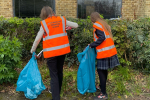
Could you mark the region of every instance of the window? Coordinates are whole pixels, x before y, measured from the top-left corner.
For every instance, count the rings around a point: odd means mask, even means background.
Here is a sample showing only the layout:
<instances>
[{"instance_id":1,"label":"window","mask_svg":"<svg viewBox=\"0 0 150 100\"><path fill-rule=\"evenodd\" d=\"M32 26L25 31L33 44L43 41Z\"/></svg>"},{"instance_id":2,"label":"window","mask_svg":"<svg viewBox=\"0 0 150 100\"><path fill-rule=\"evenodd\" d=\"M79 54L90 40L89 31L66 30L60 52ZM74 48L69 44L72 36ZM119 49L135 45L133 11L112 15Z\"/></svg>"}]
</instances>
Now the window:
<instances>
[{"instance_id":1,"label":"window","mask_svg":"<svg viewBox=\"0 0 150 100\"><path fill-rule=\"evenodd\" d=\"M52 8L55 12L55 0L15 0L14 5L15 3L14 11L15 9L15 16L24 18L27 17L39 17L41 12L41 10L43 7L44 6L48 6L52 7Z\"/></svg>"},{"instance_id":2,"label":"window","mask_svg":"<svg viewBox=\"0 0 150 100\"><path fill-rule=\"evenodd\" d=\"M78 0L78 18L85 18L91 14L91 12L97 11L98 12L103 15L105 19L114 18L122 17L121 16L122 0Z\"/></svg>"}]
</instances>

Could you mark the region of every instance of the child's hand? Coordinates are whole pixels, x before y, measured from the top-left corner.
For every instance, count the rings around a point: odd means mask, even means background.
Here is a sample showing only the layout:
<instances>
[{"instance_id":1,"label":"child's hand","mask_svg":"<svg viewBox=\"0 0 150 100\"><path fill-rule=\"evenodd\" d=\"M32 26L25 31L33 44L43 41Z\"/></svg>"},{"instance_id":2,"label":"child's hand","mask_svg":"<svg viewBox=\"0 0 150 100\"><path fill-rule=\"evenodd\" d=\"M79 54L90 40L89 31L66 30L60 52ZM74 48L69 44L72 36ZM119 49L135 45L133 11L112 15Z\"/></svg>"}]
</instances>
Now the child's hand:
<instances>
[{"instance_id":1,"label":"child's hand","mask_svg":"<svg viewBox=\"0 0 150 100\"><path fill-rule=\"evenodd\" d=\"M88 44L88 45L91 49L90 44Z\"/></svg>"},{"instance_id":2,"label":"child's hand","mask_svg":"<svg viewBox=\"0 0 150 100\"><path fill-rule=\"evenodd\" d=\"M38 55L35 55L35 58L38 59L41 57L41 53L40 55L36 56Z\"/></svg>"},{"instance_id":3,"label":"child's hand","mask_svg":"<svg viewBox=\"0 0 150 100\"><path fill-rule=\"evenodd\" d=\"M72 28L68 26L67 25L66 30L71 30Z\"/></svg>"}]
</instances>

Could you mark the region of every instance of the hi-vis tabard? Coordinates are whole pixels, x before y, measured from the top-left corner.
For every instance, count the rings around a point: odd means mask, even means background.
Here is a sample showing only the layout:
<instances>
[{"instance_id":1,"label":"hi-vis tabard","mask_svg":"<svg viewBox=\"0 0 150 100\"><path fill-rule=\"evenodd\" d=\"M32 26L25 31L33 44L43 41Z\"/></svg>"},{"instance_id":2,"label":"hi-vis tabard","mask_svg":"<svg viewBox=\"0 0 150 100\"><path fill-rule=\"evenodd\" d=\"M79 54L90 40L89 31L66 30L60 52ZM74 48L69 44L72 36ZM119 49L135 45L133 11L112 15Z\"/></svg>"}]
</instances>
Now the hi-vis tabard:
<instances>
[{"instance_id":1,"label":"hi-vis tabard","mask_svg":"<svg viewBox=\"0 0 150 100\"><path fill-rule=\"evenodd\" d=\"M98 46L96 47L97 55L97 59L100 59L110 57L118 53L117 52L117 51L115 47L114 43L109 34L108 31L105 30L103 26L100 22L95 22L93 25L94 29L93 34L94 38L94 42L95 40L96 42L99 37L95 34L96 29L97 29L104 32L105 36L105 40Z\"/></svg>"},{"instance_id":2,"label":"hi-vis tabard","mask_svg":"<svg viewBox=\"0 0 150 100\"><path fill-rule=\"evenodd\" d=\"M43 50L44 58L48 58L51 57L63 55L69 53L70 53L70 47L68 38L66 30L65 31L66 25L66 20L64 16L60 17L59 16L55 17L57 16L54 16L50 17L42 21L41 20L41 24L46 33L46 34L43 35Z\"/></svg>"}]
</instances>

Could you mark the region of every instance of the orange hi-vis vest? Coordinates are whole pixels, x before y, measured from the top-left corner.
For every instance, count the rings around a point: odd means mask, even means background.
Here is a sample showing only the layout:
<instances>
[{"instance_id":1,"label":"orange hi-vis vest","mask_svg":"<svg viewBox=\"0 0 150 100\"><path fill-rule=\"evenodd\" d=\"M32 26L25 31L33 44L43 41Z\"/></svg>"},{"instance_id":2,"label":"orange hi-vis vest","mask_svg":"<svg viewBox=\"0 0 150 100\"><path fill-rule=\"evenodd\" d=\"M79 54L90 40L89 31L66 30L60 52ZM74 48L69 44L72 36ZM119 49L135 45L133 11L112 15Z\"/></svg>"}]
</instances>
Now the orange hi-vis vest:
<instances>
[{"instance_id":1,"label":"orange hi-vis vest","mask_svg":"<svg viewBox=\"0 0 150 100\"><path fill-rule=\"evenodd\" d=\"M43 28L46 33L46 34L43 35L43 50L44 58L46 58L58 56L63 55L69 53L70 53L70 47L68 38L66 30L65 31L66 25L66 20L64 16L58 17L60 16L55 17L57 16L53 16L51 17L50 17L42 21L41 20L41 24Z\"/></svg>"},{"instance_id":2,"label":"orange hi-vis vest","mask_svg":"<svg viewBox=\"0 0 150 100\"><path fill-rule=\"evenodd\" d=\"M105 40L98 46L96 48L97 55L97 59L100 59L110 57L118 53L117 52L117 51L113 41L108 32L108 31L105 30L103 26L100 22L95 22L93 25L94 30L93 33L94 41L97 41L98 37L99 38L95 33L96 29L97 29L104 32L105 36Z\"/></svg>"}]
</instances>

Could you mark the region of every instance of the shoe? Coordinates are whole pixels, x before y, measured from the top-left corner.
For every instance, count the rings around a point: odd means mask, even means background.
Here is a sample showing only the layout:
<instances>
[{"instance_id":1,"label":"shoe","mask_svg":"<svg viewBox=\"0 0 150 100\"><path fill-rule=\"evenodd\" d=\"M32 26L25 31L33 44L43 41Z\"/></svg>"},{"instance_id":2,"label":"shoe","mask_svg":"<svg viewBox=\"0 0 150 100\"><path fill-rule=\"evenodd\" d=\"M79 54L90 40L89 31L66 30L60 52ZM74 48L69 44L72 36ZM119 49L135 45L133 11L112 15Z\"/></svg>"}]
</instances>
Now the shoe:
<instances>
[{"instance_id":1,"label":"shoe","mask_svg":"<svg viewBox=\"0 0 150 100\"><path fill-rule=\"evenodd\" d=\"M48 92L52 94L51 89L49 89Z\"/></svg>"},{"instance_id":2,"label":"shoe","mask_svg":"<svg viewBox=\"0 0 150 100\"><path fill-rule=\"evenodd\" d=\"M108 99L107 92L106 94L100 93L98 96L94 97L94 100L107 100Z\"/></svg>"}]
</instances>

